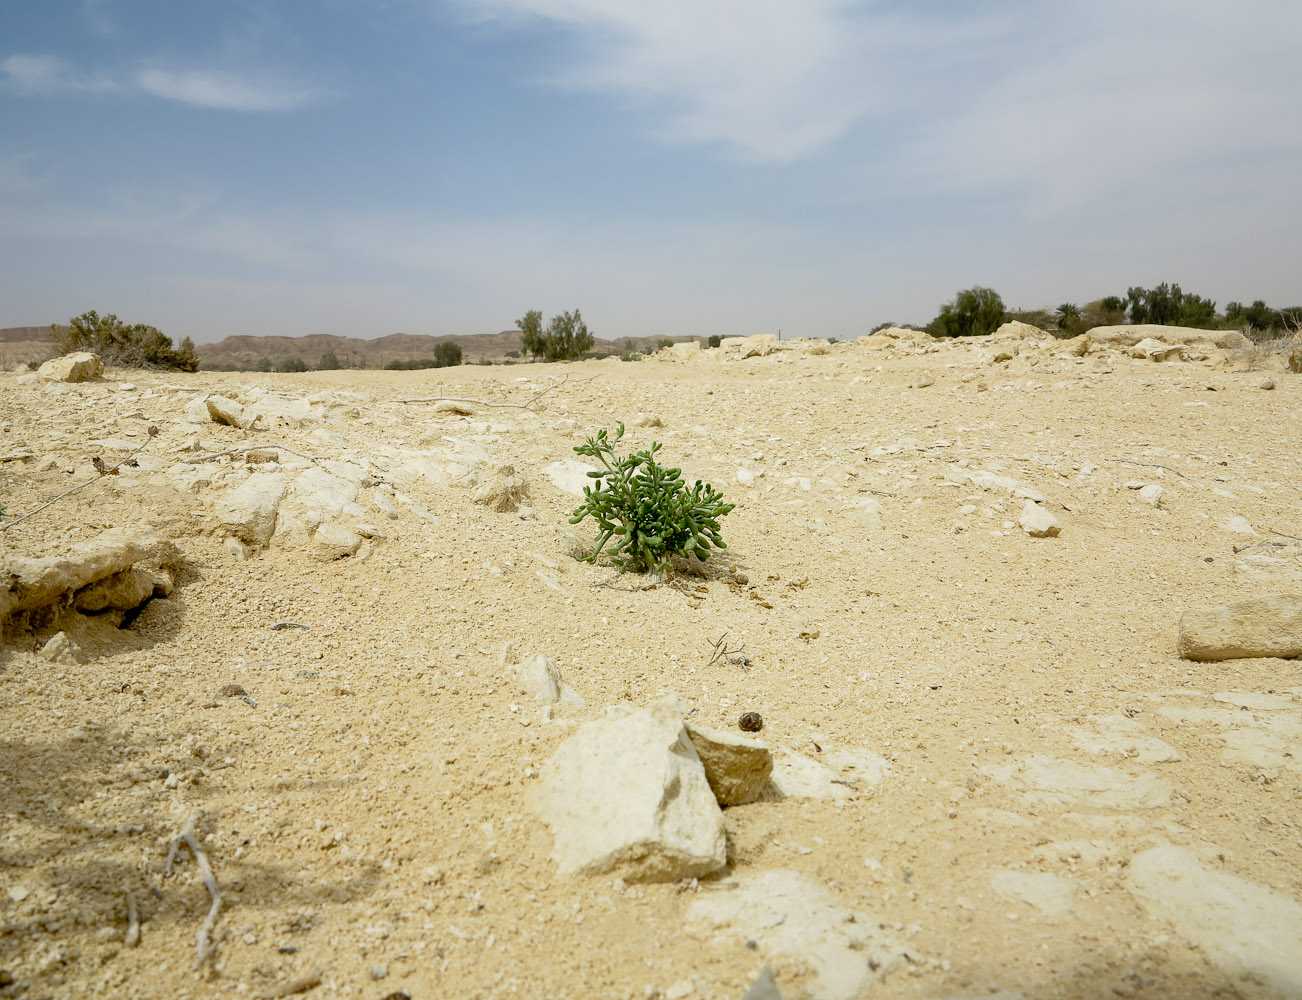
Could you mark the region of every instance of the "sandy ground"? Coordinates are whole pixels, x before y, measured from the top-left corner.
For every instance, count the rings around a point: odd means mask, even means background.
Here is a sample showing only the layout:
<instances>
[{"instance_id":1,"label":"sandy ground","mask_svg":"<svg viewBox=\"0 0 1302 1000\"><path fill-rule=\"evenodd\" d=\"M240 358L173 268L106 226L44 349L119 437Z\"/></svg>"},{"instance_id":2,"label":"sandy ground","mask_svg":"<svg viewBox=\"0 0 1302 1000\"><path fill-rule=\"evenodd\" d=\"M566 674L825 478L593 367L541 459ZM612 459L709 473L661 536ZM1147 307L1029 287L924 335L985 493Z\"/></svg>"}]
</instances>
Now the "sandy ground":
<instances>
[{"instance_id":1,"label":"sandy ground","mask_svg":"<svg viewBox=\"0 0 1302 1000\"><path fill-rule=\"evenodd\" d=\"M149 523L177 541L187 556L179 587L121 631L90 622L76 635L84 662L58 665L36 655L45 635L10 634L0 653L0 966L12 980L0 998L256 996L463 998L738 998L767 962L787 998L819 995L817 956L781 953L741 929L703 925L692 908L766 871L797 871L889 936L907 956L873 978L871 997L1182 998L1278 995L1260 974L1244 976L1131 891L1129 862L1156 845L1185 847L1211 869L1302 900L1302 666L1276 658L1193 664L1174 651L1181 608L1302 587L1302 380L1216 361L1165 363L1030 350L999 364L977 343L883 352L849 344L725 363L711 359L286 375L109 373L105 381L64 387L0 376L0 451L36 456L0 463L0 494L12 518L93 473L91 456L114 460L160 426L139 467L80 491L2 536L9 554L48 554L110 526ZM730 867L698 883L627 885L611 877L560 879L526 793L540 766L576 726L614 703L644 704L671 692L688 700L699 723L735 732L741 712L762 712L766 744L818 760L865 749L890 763L878 777L838 784L836 797L771 800L726 810ZM323 563L278 542L246 561L232 556L211 513L214 496L249 471L239 457L200 463L215 479L178 480L174 462L205 452L275 441L316 457L372 464L359 504L379 486L383 454L444 446L466 440L528 480L527 511L494 513L456 483L407 482L395 517L372 513L384 536L354 557ZM576 503L543 472L598 428L623 420L635 447L663 441L663 459L720 486L738 506L723 522L728 547L698 576L644 590L561 552ZM289 395L328 393L330 416L255 430L185 423L185 404L208 391L239 396L258 386ZM556 706L553 719L523 695L499 655L504 642L552 657L589 707ZM201 842L225 897L211 962L191 970L209 897L187 849L164 878L169 842L197 810ZM1029 538L1017 525L1022 499L962 481L964 470L1001 472L1041 492L1063 528L1058 538ZM466 417L397 399L448 395L522 403L560 374L571 377L528 409L478 407ZM723 631L749 655L750 668L709 660ZM142 919L139 947L124 947L129 891ZM1160 507L1139 501L1136 483L1164 486Z\"/></svg>"}]
</instances>

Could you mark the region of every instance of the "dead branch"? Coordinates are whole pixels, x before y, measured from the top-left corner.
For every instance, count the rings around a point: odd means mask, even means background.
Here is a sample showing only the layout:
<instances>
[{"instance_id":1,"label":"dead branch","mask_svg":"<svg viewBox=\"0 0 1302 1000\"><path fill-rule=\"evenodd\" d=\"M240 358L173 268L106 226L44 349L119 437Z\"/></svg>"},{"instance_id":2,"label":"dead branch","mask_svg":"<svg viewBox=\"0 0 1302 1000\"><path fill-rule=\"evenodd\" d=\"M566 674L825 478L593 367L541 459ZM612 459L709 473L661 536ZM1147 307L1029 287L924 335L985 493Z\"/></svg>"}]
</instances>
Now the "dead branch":
<instances>
[{"instance_id":1,"label":"dead branch","mask_svg":"<svg viewBox=\"0 0 1302 1000\"><path fill-rule=\"evenodd\" d=\"M716 640L706 640L715 650L714 656L708 661L707 666L712 666L718 659L723 658L728 663L746 670L750 664L750 660L744 653L744 643L734 648L730 648L726 642L727 630Z\"/></svg>"},{"instance_id":2,"label":"dead branch","mask_svg":"<svg viewBox=\"0 0 1302 1000\"><path fill-rule=\"evenodd\" d=\"M252 451L283 451L312 462L319 461L315 457L302 453L283 445L275 444L258 444L229 449L183 460L183 464L196 464L228 456L243 454Z\"/></svg>"},{"instance_id":3,"label":"dead branch","mask_svg":"<svg viewBox=\"0 0 1302 1000\"><path fill-rule=\"evenodd\" d=\"M1154 463L1145 463L1119 458L1107 459L1116 463L1142 467L1147 467L1163 469L1174 473L1182 478L1186 477L1184 473L1177 469L1165 465Z\"/></svg>"},{"instance_id":4,"label":"dead branch","mask_svg":"<svg viewBox=\"0 0 1302 1000\"><path fill-rule=\"evenodd\" d=\"M169 848L164 871L164 878L171 874L173 861L182 843L188 846L199 868L202 879L211 899L211 906L203 923L196 935L196 956L193 966L196 972L211 955L215 948L211 935L220 911L222 898L206 854L200 845L194 828L202 813L196 810L173 840Z\"/></svg>"},{"instance_id":5,"label":"dead branch","mask_svg":"<svg viewBox=\"0 0 1302 1000\"><path fill-rule=\"evenodd\" d=\"M548 386L523 403L495 402L473 398L453 397L428 397L397 399L396 403L429 403L446 401L480 405L490 407L527 409L540 398L560 386L568 383L575 384L592 380L595 376L583 379L572 379L568 374L552 380Z\"/></svg>"},{"instance_id":6,"label":"dead branch","mask_svg":"<svg viewBox=\"0 0 1302 1000\"><path fill-rule=\"evenodd\" d=\"M97 464L97 476L93 479L87 480L68 489L30 511L1 525L0 532L5 531L49 507L62 499L107 476L116 474L120 468L131 462L138 453L148 446L159 433L158 427L150 425L147 440L113 466L100 468L102 462Z\"/></svg>"}]
</instances>

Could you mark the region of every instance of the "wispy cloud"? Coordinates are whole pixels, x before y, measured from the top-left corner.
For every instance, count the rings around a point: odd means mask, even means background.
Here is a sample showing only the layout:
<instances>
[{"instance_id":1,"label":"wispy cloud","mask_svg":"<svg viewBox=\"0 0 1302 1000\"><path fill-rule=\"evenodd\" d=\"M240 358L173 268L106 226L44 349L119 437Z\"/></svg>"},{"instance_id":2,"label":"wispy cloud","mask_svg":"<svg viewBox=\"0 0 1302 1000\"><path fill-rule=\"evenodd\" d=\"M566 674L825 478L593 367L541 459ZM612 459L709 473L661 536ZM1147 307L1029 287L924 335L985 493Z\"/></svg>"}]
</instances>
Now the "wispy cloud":
<instances>
[{"instance_id":1,"label":"wispy cloud","mask_svg":"<svg viewBox=\"0 0 1302 1000\"><path fill-rule=\"evenodd\" d=\"M579 63L554 72L552 83L621 95L632 102L652 105L662 113L661 137L674 142L717 144L752 159L787 162L807 156L843 134L872 104L874 95L843 85L856 57L857 26L848 13L858 5L848 0L672 0L651 4L596 0L465 0L460 7L468 18L508 27L541 22L573 32L582 54Z\"/></svg>"},{"instance_id":2,"label":"wispy cloud","mask_svg":"<svg viewBox=\"0 0 1302 1000\"><path fill-rule=\"evenodd\" d=\"M321 95L318 89L283 76L263 71L148 66L105 72L81 70L66 60L46 55L14 54L0 61L0 72L10 87L20 93L32 95L103 93L143 94L200 108L253 112L292 111L309 104Z\"/></svg>"}]
</instances>

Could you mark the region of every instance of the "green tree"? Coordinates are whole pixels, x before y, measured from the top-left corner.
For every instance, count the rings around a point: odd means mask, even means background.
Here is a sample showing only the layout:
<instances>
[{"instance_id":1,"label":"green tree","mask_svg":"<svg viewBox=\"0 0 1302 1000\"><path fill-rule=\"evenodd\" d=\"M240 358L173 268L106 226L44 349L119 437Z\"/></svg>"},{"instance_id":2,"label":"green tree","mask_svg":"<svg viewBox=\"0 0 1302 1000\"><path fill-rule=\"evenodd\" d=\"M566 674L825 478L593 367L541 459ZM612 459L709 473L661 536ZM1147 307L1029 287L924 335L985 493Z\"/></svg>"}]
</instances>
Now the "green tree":
<instances>
[{"instance_id":1,"label":"green tree","mask_svg":"<svg viewBox=\"0 0 1302 1000\"><path fill-rule=\"evenodd\" d=\"M542 328L542 312L538 310L531 310L526 312L524 317L516 321L517 328L522 331L522 349L531 354L537 359L545 353L545 346Z\"/></svg>"},{"instance_id":2,"label":"green tree","mask_svg":"<svg viewBox=\"0 0 1302 1000\"><path fill-rule=\"evenodd\" d=\"M1215 302L1197 295L1184 293L1179 284L1169 285L1165 281L1150 290L1140 286L1128 288L1127 298L1131 323L1193 327L1205 327L1213 325L1216 320Z\"/></svg>"},{"instance_id":3,"label":"green tree","mask_svg":"<svg viewBox=\"0 0 1302 1000\"><path fill-rule=\"evenodd\" d=\"M339 359L333 350L328 350L322 355L317 369L324 370L336 370L343 367Z\"/></svg>"},{"instance_id":4,"label":"green tree","mask_svg":"<svg viewBox=\"0 0 1302 1000\"><path fill-rule=\"evenodd\" d=\"M953 301L942 306L939 314L926 329L929 334L940 337L981 336L991 334L1005 321L1006 311L1002 298L993 289L976 286L958 293Z\"/></svg>"},{"instance_id":5,"label":"green tree","mask_svg":"<svg viewBox=\"0 0 1302 1000\"><path fill-rule=\"evenodd\" d=\"M1071 325L1079 324L1082 315L1080 307L1072 303L1063 303L1057 309L1055 313L1055 318L1060 328L1066 328Z\"/></svg>"},{"instance_id":6,"label":"green tree","mask_svg":"<svg viewBox=\"0 0 1302 1000\"><path fill-rule=\"evenodd\" d=\"M193 341L185 337L179 350L173 348L172 340L156 328L145 324L126 325L114 314L100 315L94 309L71 319L67 325L52 325L52 338L63 352L88 351L97 354L107 364L134 367L154 367L192 372L198 370L198 360Z\"/></svg>"},{"instance_id":7,"label":"green tree","mask_svg":"<svg viewBox=\"0 0 1302 1000\"><path fill-rule=\"evenodd\" d=\"M434 351L434 367L445 367L458 366L462 364L462 348L458 344L449 341L436 344Z\"/></svg>"}]
</instances>

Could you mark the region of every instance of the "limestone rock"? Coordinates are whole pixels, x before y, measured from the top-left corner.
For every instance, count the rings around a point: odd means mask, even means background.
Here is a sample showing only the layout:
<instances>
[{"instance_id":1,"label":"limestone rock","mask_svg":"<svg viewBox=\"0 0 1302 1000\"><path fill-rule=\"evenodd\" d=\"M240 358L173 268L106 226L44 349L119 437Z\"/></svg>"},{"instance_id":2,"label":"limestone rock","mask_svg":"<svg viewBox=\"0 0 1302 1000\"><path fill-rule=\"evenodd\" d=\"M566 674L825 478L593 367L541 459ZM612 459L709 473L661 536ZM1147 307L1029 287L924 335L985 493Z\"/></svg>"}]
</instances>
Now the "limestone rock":
<instances>
[{"instance_id":1,"label":"limestone rock","mask_svg":"<svg viewBox=\"0 0 1302 1000\"><path fill-rule=\"evenodd\" d=\"M451 415L472 416L476 412L473 405L460 400L450 399L438 401L431 412Z\"/></svg>"},{"instance_id":2,"label":"limestone rock","mask_svg":"<svg viewBox=\"0 0 1302 1000\"><path fill-rule=\"evenodd\" d=\"M257 411L244 406L235 400L219 395L214 395L206 398L204 402L210 418L214 422L243 429L247 429L255 423L259 415Z\"/></svg>"},{"instance_id":3,"label":"limestone rock","mask_svg":"<svg viewBox=\"0 0 1302 1000\"><path fill-rule=\"evenodd\" d=\"M232 533L248 544L261 547L267 544L276 528L279 505L286 492L287 480L283 473L255 473L233 490L221 497L215 504L214 512L221 523Z\"/></svg>"},{"instance_id":4,"label":"limestone rock","mask_svg":"<svg viewBox=\"0 0 1302 1000\"><path fill-rule=\"evenodd\" d=\"M1132 357L1145 359L1158 362L1173 359L1180 359L1183 354L1184 345L1168 343L1150 337L1144 339L1129 347L1129 352Z\"/></svg>"},{"instance_id":5,"label":"limestone rock","mask_svg":"<svg viewBox=\"0 0 1302 1000\"><path fill-rule=\"evenodd\" d=\"M1180 655L1186 659L1208 661L1255 657L1274 657L1289 658L1302 656L1302 594L1280 594L1244 600L1230 605L1197 607L1186 610L1181 618L1178 645Z\"/></svg>"},{"instance_id":6,"label":"limestone rock","mask_svg":"<svg viewBox=\"0 0 1302 1000\"><path fill-rule=\"evenodd\" d=\"M1180 327L1129 324L1123 325L1095 327L1086 332L1095 343L1105 346L1127 347L1139 344L1146 339L1156 340L1164 344L1194 345L1225 350L1252 347L1252 342L1240 332L1223 330L1202 330Z\"/></svg>"},{"instance_id":7,"label":"limestone rock","mask_svg":"<svg viewBox=\"0 0 1302 1000\"><path fill-rule=\"evenodd\" d=\"M562 680L557 665L552 659L541 654L537 654L520 664L517 671L521 685L525 692L538 701L549 703L563 702L583 706L587 704L580 696Z\"/></svg>"},{"instance_id":8,"label":"limestone rock","mask_svg":"<svg viewBox=\"0 0 1302 1000\"><path fill-rule=\"evenodd\" d=\"M691 341L674 343L669 347L668 352L669 357L674 360L683 361L690 360L700 356L701 348L699 341Z\"/></svg>"},{"instance_id":9,"label":"limestone rock","mask_svg":"<svg viewBox=\"0 0 1302 1000\"><path fill-rule=\"evenodd\" d=\"M1008 339L1045 340L1049 338L1049 334L1037 327L1023 322L1014 320L1003 323L993 334L994 339Z\"/></svg>"},{"instance_id":10,"label":"limestone rock","mask_svg":"<svg viewBox=\"0 0 1302 1000\"><path fill-rule=\"evenodd\" d=\"M137 607L145 601L156 596L164 597L170 594L174 586L174 577L166 567L133 566L88 585L77 592L72 603L73 608L79 612L92 614L110 610L129 610Z\"/></svg>"},{"instance_id":11,"label":"limestone rock","mask_svg":"<svg viewBox=\"0 0 1302 1000\"><path fill-rule=\"evenodd\" d=\"M698 753L709 784L720 806L733 806L751 803L759 799L769 783L773 769L773 758L768 748L756 740L687 723L687 732Z\"/></svg>"},{"instance_id":12,"label":"limestone rock","mask_svg":"<svg viewBox=\"0 0 1302 1000\"><path fill-rule=\"evenodd\" d=\"M1019 517L1019 523L1025 532L1032 537L1054 537L1060 534L1061 527L1052 512L1028 499L1024 504Z\"/></svg>"},{"instance_id":13,"label":"limestone rock","mask_svg":"<svg viewBox=\"0 0 1302 1000\"><path fill-rule=\"evenodd\" d=\"M101 360L97 355L87 352L76 352L44 362L37 370L37 375L41 378L47 380L73 383L93 380L102 376L103 368Z\"/></svg>"},{"instance_id":14,"label":"limestone rock","mask_svg":"<svg viewBox=\"0 0 1302 1000\"><path fill-rule=\"evenodd\" d=\"M528 485L525 479L517 473L512 465L502 465L496 472L493 477L481 484L473 495L474 502L484 505L496 512L518 511L520 503L528 494Z\"/></svg>"},{"instance_id":15,"label":"limestone rock","mask_svg":"<svg viewBox=\"0 0 1302 1000\"><path fill-rule=\"evenodd\" d=\"M49 662L67 665L72 665L79 662L80 651L76 644L63 631L59 631L46 642L39 651L39 656Z\"/></svg>"},{"instance_id":16,"label":"limestone rock","mask_svg":"<svg viewBox=\"0 0 1302 1000\"><path fill-rule=\"evenodd\" d=\"M191 400L187 405L184 412L186 421L193 424L204 424L210 422L211 418L205 398L201 397Z\"/></svg>"},{"instance_id":17,"label":"limestone rock","mask_svg":"<svg viewBox=\"0 0 1302 1000\"><path fill-rule=\"evenodd\" d=\"M1076 884L1069 879L1051 874L1010 870L1005 869L992 873L990 880L992 888L1002 896L1019 900L1035 908L1045 918L1052 922L1067 916L1072 910L1076 900L1077 890Z\"/></svg>"},{"instance_id":18,"label":"limestone rock","mask_svg":"<svg viewBox=\"0 0 1302 1000\"><path fill-rule=\"evenodd\" d=\"M986 470L970 470L958 465L951 465L946 468L945 476L949 481L961 484L966 482L970 482L985 491L998 491L1007 492L1017 497L1040 503L1046 500L1046 496L1028 484L1014 478Z\"/></svg>"},{"instance_id":19,"label":"limestone rock","mask_svg":"<svg viewBox=\"0 0 1302 1000\"><path fill-rule=\"evenodd\" d=\"M809 968L815 976L807 995L822 1000L855 1000L868 996L877 981L905 963L904 947L892 938L879 917L840 906L817 881L805 875L785 870L755 872L739 869L729 877L735 888L702 893L688 909L688 925L715 932L717 936L745 942L766 959L780 957Z\"/></svg>"},{"instance_id":20,"label":"limestone rock","mask_svg":"<svg viewBox=\"0 0 1302 1000\"><path fill-rule=\"evenodd\" d=\"M772 966L765 966L761 971L752 985L740 1000L783 1000L782 995L776 981Z\"/></svg>"},{"instance_id":21,"label":"limestone rock","mask_svg":"<svg viewBox=\"0 0 1302 1000\"><path fill-rule=\"evenodd\" d=\"M1161 503L1161 499L1164 493L1163 487L1155 484L1150 484L1140 488L1138 492L1139 499L1150 506L1159 507Z\"/></svg>"},{"instance_id":22,"label":"limestone rock","mask_svg":"<svg viewBox=\"0 0 1302 1000\"><path fill-rule=\"evenodd\" d=\"M910 383L910 387L915 389L928 387L935 384L935 377L929 372L922 372L913 377Z\"/></svg>"},{"instance_id":23,"label":"limestone rock","mask_svg":"<svg viewBox=\"0 0 1302 1000\"><path fill-rule=\"evenodd\" d=\"M725 351L742 359L766 356L778 349L778 337L774 334L759 334L747 337L733 337L723 338L720 345Z\"/></svg>"},{"instance_id":24,"label":"limestone rock","mask_svg":"<svg viewBox=\"0 0 1302 1000\"><path fill-rule=\"evenodd\" d=\"M79 593L97 583L138 566L143 570L153 572L179 564L182 554L171 541L151 527L110 529L93 539L73 545L65 557L15 558L6 562L0 574L6 588L0 595L0 621L14 614L42 608ZM98 600L90 597L90 604Z\"/></svg>"},{"instance_id":25,"label":"limestone rock","mask_svg":"<svg viewBox=\"0 0 1302 1000\"><path fill-rule=\"evenodd\" d=\"M1233 980L1265 985L1281 997L1302 997L1302 963L1299 959L1299 944L1302 940L1302 904L1286 895L1202 864L1192 852L1173 845L1155 847L1136 856L1128 867L1127 887L1144 908L1169 922L1180 936L1201 950L1208 960Z\"/></svg>"},{"instance_id":26,"label":"limestone rock","mask_svg":"<svg viewBox=\"0 0 1302 1000\"><path fill-rule=\"evenodd\" d=\"M555 839L553 855L563 875L616 872L627 881L668 881L705 875L723 868L726 862L723 816L707 781L700 759L683 725L683 704L668 699L642 709L613 708L604 718L585 724L563 743L543 769L533 795L533 806L551 829Z\"/></svg>"},{"instance_id":27,"label":"limestone rock","mask_svg":"<svg viewBox=\"0 0 1302 1000\"><path fill-rule=\"evenodd\" d=\"M584 487L596 487L597 480L588 476L589 472L597 471L596 467L573 459L550 464L544 470L545 474L557 488L566 493L582 497Z\"/></svg>"},{"instance_id":28,"label":"limestone rock","mask_svg":"<svg viewBox=\"0 0 1302 1000\"><path fill-rule=\"evenodd\" d=\"M560 536L559 543L560 551L565 555L576 560L585 560L594 552L596 545L596 539L575 531L567 531Z\"/></svg>"},{"instance_id":29,"label":"limestone rock","mask_svg":"<svg viewBox=\"0 0 1302 1000\"><path fill-rule=\"evenodd\" d=\"M312 536L310 551L313 558L322 562L328 562L354 555L363 543L359 534L335 522L326 522L318 526Z\"/></svg>"}]
</instances>

